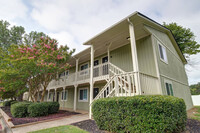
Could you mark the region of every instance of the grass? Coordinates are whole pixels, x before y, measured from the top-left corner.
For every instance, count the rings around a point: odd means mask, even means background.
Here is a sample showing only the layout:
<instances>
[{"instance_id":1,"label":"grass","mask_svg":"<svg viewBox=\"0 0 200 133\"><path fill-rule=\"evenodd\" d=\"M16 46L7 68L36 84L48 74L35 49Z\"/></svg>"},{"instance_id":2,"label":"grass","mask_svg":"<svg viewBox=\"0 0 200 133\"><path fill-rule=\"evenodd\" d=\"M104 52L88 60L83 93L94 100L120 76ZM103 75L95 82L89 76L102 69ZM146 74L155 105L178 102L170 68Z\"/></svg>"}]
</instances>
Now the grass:
<instances>
[{"instance_id":1,"label":"grass","mask_svg":"<svg viewBox=\"0 0 200 133\"><path fill-rule=\"evenodd\" d=\"M199 120L200 122L200 106L195 106L196 109L197 107L197 111L192 118L192 119Z\"/></svg>"},{"instance_id":2,"label":"grass","mask_svg":"<svg viewBox=\"0 0 200 133\"><path fill-rule=\"evenodd\" d=\"M88 132L77 127L70 125L65 125L67 126L62 126L50 128L36 131L32 132L28 132L31 133L88 133Z\"/></svg>"}]
</instances>

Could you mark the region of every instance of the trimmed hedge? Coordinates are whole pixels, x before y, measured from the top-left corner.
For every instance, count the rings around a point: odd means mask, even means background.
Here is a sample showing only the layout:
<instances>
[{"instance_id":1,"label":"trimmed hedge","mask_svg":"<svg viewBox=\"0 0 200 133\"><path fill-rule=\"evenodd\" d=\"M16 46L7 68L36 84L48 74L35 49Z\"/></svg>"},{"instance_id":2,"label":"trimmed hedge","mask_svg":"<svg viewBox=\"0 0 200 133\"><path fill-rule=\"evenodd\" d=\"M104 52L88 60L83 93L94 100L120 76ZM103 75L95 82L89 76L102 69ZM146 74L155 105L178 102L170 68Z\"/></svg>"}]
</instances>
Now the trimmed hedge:
<instances>
[{"instance_id":1,"label":"trimmed hedge","mask_svg":"<svg viewBox=\"0 0 200 133\"><path fill-rule=\"evenodd\" d=\"M99 99L94 102L92 106L92 111L94 119L100 129L106 130L114 132L171 132L182 132L185 128L187 116L186 111L186 106L183 99L178 98L171 96L164 96L156 95L154 96L143 96L125 97L121 97L107 98Z\"/></svg>"},{"instance_id":2,"label":"trimmed hedge","mask_svg":"<svg viewBox=\"0 0 200 133\"><path fill-rule=\"evenodd\" d=\"M58 111L60 106L58 102L44 102L47 104L48 108L48 114L51 114L59 112Z\"/></svg>"},{"instance_id":3,"label":"trimmed hedge","mask_svg":"<svg viewBox=\"0 0 200 133\"><path fill-rule=\"evenodd\" d=\"M14 102L16 100L7 100L9 101L4 101L3 104L3 106L11 106L11 102Z\"/></svg>"},{"instance_id":4,"label":"trimmed hedge","mask_svg":"<svg viewBox=\"0 0 200 133\"><path fill-rule=\"evenodd\" d=\"M19 118L28 116L28 111L27 113L28 106L32 103L24 102L17 102L19 103L12 104L11 107L11 113L13 117L19 117Z\"/></svg>"},{"instance_id":5,"label":"trimmed hedge","mask_svg":"<svg viewBox=\"0 0 200 133\"><path fill-rule=\"evenodd\" d=\"M44 102L40 103L32 103L28 108L28 112L30 117L32 117L43 116L48 115L48 105Z\"/></svg>"}]
</instances>

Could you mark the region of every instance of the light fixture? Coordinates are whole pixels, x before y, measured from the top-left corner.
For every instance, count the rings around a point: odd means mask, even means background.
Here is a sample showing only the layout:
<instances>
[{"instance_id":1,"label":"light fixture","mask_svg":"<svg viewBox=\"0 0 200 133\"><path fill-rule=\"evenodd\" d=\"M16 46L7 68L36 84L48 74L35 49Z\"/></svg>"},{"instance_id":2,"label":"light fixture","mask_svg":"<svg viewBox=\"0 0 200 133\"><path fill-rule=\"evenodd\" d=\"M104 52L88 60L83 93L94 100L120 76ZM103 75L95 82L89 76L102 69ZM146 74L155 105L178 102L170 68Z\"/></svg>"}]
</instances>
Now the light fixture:
<instances>
[{"instance_id":1,"label":"light fixture","mask_svg":"<svg viewBox=\"0 0 200 133\"><path fill-rule=\"evenodd\" d=\"M130 39L130 37L125 38L129 41Z\"/></svg>"}]
</instances>

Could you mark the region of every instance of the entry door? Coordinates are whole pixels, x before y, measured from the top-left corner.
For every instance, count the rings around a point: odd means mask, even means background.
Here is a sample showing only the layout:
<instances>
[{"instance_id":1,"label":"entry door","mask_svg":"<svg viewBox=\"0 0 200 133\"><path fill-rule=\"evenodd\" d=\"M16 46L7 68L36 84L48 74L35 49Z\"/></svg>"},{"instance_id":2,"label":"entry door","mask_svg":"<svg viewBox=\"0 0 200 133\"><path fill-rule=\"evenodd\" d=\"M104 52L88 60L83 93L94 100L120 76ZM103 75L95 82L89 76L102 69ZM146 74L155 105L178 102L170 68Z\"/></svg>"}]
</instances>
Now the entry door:
<instances>
[{"instance_id":1,"label":"entry door","mask_svg":"<svg viewBox=\"0 0 200 133\"><path fill-rule=\"evenodd\" d=\"M93 94L93 98L95 98L98 94L99 92L99 88L94 88Z\"/></svg>"},{"instance_id":2,"label":"entry door","mask_svg":"<svg viewBox=\"0 0 200 133\"><path fill-rule=\"evenodd\" d=\"M108 73L108 64L104 64L108 62L108 56L107 56L103 58L102 59L102 63L103 67L102 70L103 68L102 75L107 75Z\"/></svg>"},{"instance_id":3,"label":"entry door","mask_svg":"<svg viewBox=\"0 0 200 133\"><path fill-rule=\"evenodd\" d=\"M56 101L59 102L59 92L57 92L57 97Z\"/></svg>"}]
</instances>

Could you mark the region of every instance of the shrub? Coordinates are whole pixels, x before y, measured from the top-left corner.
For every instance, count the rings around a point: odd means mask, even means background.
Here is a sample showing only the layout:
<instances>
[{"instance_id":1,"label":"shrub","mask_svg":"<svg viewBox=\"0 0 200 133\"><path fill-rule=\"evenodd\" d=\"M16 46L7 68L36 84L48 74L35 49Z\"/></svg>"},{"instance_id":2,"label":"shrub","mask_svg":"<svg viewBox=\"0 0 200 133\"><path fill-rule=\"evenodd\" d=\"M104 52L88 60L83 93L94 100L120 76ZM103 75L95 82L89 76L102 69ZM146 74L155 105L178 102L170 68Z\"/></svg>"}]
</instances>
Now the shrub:
<instances>
[{"instance_id":1,"label":"shrub","mask_svg":"<svg viewBox=\"0 0 200 133\"><path fill-rule=\"evenodd\" d=\"M14 100L7 100L9 101L4 101L3 104L3 106L11 106L11 102L16 101Z\"/></svg>"},{"instance_id":2,"label":"shrub","mask_svg":"<svg viewBox=\"0 0 200 133\"><path fill-rule=\"evenodd\" d=\"M44 102L40 103L34 103L29 106L28 109L29 116L32 117L43 116L48 115L48 105Z\"/></svg>"},{"instance_id":3,"label":"shrub","mask_svg":"<svg viewBox=\"0 0 200 133\"><path fill-rule=\"evenodd\" d=\"M48 108L48 113L50 114L57 113L59 109L59 105L60 106L58 102L44 102L47 104Z\"/></svg>"},{"instance_id":4,"label":"shrub","mask_svg":"<svg viewBox=\"0 0 200 133\"><path fill-rule=\"evenodd\" d=\"M18 103L18 101L13 101L9 103L11 104L9 105L12 105L16 103Z\"/></svg>"},{"instance_id":5,"label":"shrub","mask_svg":"<svg viewBox=\"0 0 200 133\"><path fill-rule=\"evenodd\" d=\"M182 132L185 128L187 116L186 113L186 107L183 99L178 98L171 96L161 96L157 95L155 96L143 96L125 97L121 97L107 98L99 99L94 102L92 106L92 111L94 119L100 129L106 130L114 132Z\"/></svg>"},{"instance_id":6,"label":"shrub","mask_svg":"<svg viewBox=\"0 0 200 133\"><path fill-rule=\"evenodd\" d=\"M19 103L12 104L11 107L11 113L13 117L19 117L19 118L28 116L28 111L27 113L28 106L32 103L22 102L17 102Z\"/></svg>"}]
</instances>

